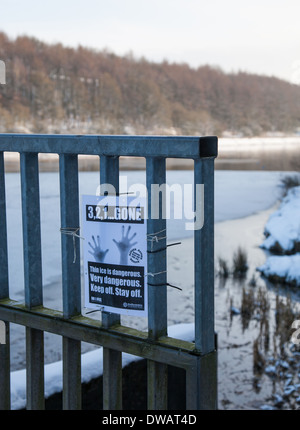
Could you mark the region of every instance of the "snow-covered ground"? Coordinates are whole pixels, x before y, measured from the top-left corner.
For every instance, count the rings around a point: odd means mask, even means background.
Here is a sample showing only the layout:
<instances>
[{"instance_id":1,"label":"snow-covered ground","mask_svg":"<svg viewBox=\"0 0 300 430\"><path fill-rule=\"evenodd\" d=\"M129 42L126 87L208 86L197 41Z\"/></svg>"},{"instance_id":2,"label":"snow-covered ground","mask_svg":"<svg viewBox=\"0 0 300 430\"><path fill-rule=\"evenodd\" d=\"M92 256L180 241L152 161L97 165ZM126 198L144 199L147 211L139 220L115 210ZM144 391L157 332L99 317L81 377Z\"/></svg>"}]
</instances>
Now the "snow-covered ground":
<instances>
[{"instance_id":1,"label":"snow-covered ground","mask_svg":"<svg viewBox=\"0 0 300 430\"><path fill-rule=\"evenodd\" d=\"M265 210L273 206L280 196L280 178L285 174L280 172L248 171L216 171L215 182L215 221L218 222L245 217ZM42 173L40 177L41 199L41 214L42 224L44 296L47 300L47 305L56 309L60 307L58 303L61 292L57 291L61 276L59 216L59 184L58 175L54 173ZM12 298L22 299L23 287L22 242L22 230L20 202L20 179L18 174L8 174L6 178L6 185L8 224L10 290ZM62 362L58 362L45 365L45 391L47 396L61 390L62 380ZM82 357L83 371L82 369L83 380L87 381L101 374L101 349L84 353ZM11 373L12 391L12 408L17 409L25 406L25 370L17 370ZM193 340L194 332L194 324L177 324L168 328L169 336L186 340ZM83 172L80 176L80 194L94 194L98 181L98 174ZM171 219L168 223L168 231L169 239L188 238L188 234L184 229L184 223ZM192 183L192 172L174 171L168 173L168 183ZM175 277L184 263L181 259L187 257L187 253L192 252L192 248L189 244L182 245L183 252L180 261L173 260ZM142 172L130 172L128 176L128 184L145 181ZM124 355L124 365L137 358ZM177 293L173 291L169 295Z\"/></svg>"},{"instance_id":2,"label":"snow-covered ground","mask_svg":"<svg viewBox=\"0 0 300 430\"><path fill-rule=\"evenodd\" d=\"M266 240L263 242L262 247L271 251L276 247L284 253L292 253L293 249L295 248L296 244L300 242L300 186L291 188L283 199L279 209L271 215L265 227Z\"/></svg>"},{"instance_id":3,"label":"snow-covered ground","mask_svg":"<svg viewBox=\"0 0 300 430\"><path fill-rule=\"evenodd\" d=\"M300 244L300 186L290 188L287 194L283 199L279 208L270 217L265 227L265 232L266 238L261 247L270 251L276 251L283 254L293 254L291 255L275 255L268 258L264 265L258 267L258 271L264 274L266 277L284 281L293 285L300 286L300 253L298 252Z\"/></svg>"},{"instance_id":4,"label":"snow-covered ground","mask_svg":"<svg viewBox=\"0 0 300 430\"><path fill-rule=\"evenodd\" d=\"M296 286L300 287L300 253L292 255L278 256L270 256L265 263L265 264L259 267L257 270L264 274L267 278L287 283Z\"/></svg>"}]
</instances>

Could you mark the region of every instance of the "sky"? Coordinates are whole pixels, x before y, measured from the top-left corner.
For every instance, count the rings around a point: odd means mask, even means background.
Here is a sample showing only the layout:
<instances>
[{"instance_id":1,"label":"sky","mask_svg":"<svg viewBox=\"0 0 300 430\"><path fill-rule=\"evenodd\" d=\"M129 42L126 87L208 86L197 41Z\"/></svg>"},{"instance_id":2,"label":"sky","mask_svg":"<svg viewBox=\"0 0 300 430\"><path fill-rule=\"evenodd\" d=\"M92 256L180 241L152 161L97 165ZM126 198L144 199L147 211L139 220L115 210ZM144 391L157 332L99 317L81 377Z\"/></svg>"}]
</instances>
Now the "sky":
<instances>
[{"instance_id":1,"label":"sky","mask_svg":"<svg viewBox=\"0 0 300 430\"><path fill-rule=\"evenodd\" d=\"M242 71L278 77L300 85L300 0L294 0L129 0L0 0L0 29L13 39L19 35L33 36L45 42L56 43L74 47L80 45L100 50L106 49L118 55L126 55L131 52L136 58L144 57L148 60L156 62L166 61L180 63L186 63L195 68L206 64L219 67L226 72L235 72Z\"/></svg>"}]
</instances>

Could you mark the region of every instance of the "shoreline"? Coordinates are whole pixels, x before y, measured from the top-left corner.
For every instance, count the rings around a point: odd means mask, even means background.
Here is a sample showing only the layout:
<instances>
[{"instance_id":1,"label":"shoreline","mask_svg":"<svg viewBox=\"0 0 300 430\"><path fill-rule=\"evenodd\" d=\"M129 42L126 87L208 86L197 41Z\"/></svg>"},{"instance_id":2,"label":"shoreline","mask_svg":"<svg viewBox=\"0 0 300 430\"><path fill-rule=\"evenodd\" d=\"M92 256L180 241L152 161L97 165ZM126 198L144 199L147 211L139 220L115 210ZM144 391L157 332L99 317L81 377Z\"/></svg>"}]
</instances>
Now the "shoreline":
<instances>
[{"instance_id":1,"label":"shoreline","mask_svg":"<svg viewBox=\"0 0 300 430\"><path fill-rule=\"evenodd\" d=\"M215 166L216 170L270 170L292 171L300 168L296 160L300 158L300 136L279 136L277 137L266 137L236 138L220 137L218 140L218 155L215 161ZM40 172L57 172L59 169L59 158L58 154L48 153L39 153L39 166ZM146 162L144 157L120 157L120 171L137 170L145 170ZM99 156L79 155L78 157L79 171L95 171L99 170ZM192 170L194 165L193 160L189 159L182 159L166 158L166 164L167 170ZM19 153L4 151L5 169L7 173L19 172Z\"/></svg>"},{"instance_id":2,"label":"shoreline","mask_svg":"<svg viewBox=\"0 0 300 430\"><path fill-rule=\"evenodd\" d=\"M39 153L39 172L59 172L59 158L58 154L53 154ZM99 157L94 155L78 155L78 169L82 172L93 172L99 170L100 162ZM146 170L146 161L144 157L120 157L120 171L142 170ZM5 152L4 155L6 173L18 173L20 170L20 158L19 153L11 152ZM167 170L191 170L195 167L192 159L173 159L166 159L166 166Z\"/></svg>"}]
</instances>

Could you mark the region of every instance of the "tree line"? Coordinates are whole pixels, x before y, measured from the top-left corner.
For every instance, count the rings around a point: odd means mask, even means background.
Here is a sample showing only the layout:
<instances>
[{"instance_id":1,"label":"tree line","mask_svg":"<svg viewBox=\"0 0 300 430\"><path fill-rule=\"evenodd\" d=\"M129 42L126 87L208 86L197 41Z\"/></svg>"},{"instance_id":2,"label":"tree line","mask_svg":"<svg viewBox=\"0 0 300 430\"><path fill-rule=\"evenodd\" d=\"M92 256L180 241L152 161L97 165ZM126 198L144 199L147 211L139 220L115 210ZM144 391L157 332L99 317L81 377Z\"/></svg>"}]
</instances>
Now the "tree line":
<instances>
[{"instance_id":1,"label":"tree line","mask_svg":"<svg viewBox=\"0 0 300 430\"><path fill-rule=\"evenodd\" d=\"M178 64L165 61L156 64L143 58L137 59L131 54L122 57L106 50L99 51L81 46L74 48L66 47L61 44L48 44L31 37L21 36L13 40L0 31L0 59L6 63L6 85L0 85L0 132L64 133L147 134L222 135L225 131L244 136L252 136L270 132L294 132L300 125L300 86L276 78L242 72L225 74L220 68L204 65L194 69L186 64Z\"/></svg>"}]
</instances>

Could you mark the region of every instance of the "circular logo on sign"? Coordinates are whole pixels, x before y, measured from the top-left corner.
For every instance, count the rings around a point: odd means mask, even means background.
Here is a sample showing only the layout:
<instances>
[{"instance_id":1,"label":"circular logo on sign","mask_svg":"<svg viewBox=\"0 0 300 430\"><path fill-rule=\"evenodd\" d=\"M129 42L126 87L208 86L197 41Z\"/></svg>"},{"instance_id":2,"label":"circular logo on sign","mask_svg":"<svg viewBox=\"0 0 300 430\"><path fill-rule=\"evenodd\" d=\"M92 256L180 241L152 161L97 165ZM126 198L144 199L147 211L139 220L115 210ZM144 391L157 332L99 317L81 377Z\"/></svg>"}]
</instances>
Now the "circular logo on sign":
<instances>
[{"instance_id":1,"label":"circular logo on sign","mask_svg":"<svg viewBox=\"0 0 300 430\"><path fill-rule=\"evenodd\" d=\"M140 262L143 258L143 255L140 249L134 248L132 249L131 249L129 253L130 261L135 264Z\"/></svg>"}]
</instances>

